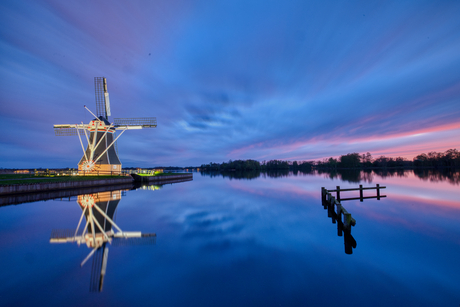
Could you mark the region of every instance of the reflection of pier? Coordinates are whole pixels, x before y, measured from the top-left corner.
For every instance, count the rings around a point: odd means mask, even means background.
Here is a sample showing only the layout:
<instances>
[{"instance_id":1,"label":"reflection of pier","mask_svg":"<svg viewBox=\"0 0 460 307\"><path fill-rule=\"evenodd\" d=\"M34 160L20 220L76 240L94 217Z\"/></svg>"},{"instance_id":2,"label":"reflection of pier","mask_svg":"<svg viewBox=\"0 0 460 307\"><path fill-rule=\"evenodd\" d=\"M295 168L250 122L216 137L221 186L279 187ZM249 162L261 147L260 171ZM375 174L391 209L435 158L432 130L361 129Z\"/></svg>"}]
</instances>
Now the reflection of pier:
<instances>
[{"instance_id":1,"label":"reflection of pier","mask_svg":"<svg viewBox=\"0 0 460 307\"><path fill-rule=\"evenodd\" d=\"M79 245L86 244L88 248L92 249L86 258L81 262L82 267L92 255L93 261L90 291L102 291L104 277L106 272L108 255L108 244L119 245L127 245L154 244L156 240L156 234L143 234L140 232L124 232L114 221L114 215L121 198L122 194L121 190L91 194L79 195L77 201L82 210L82 213L75 232L54 230L51 235L50 243L60 243L75 242ZM79 230L85 216L86 222L80 235Z\"/></svg>"},{"instance_id":2,"label":"reflection of pier","mask_svg":"<svg viewBox=\"0 0 460 307\"><path fill-rule=\"evenodd\" d=\"M328 211L328 217L332 218L332 222L337 224L338 236L344 236L345 252L347 254L352 254L353 250L357 245L356 241L351 234L351 227L356 225L356 221L348 211L342 206L341 201L354 200L360 200L361 202L365 199L377 198L378 201L386 195L380 195L380 190L387 187L380 187L378 183L375 187L364 188L361 184L359 188L346 189L342 189L338 185L336 190L328 190L323 187L321 188L322 200L322 204ZM359 197L345 198L341 198L340 192L344 192L346 191L359 191L360 195ZM364 197L363 192L365 190L377 190L377 195ZM332 196L331 192L336 192L336 197Z\"/></svg>"},{"instance_id":3,"label":"reflection of pier","mask_svg":"<svg viewBox=\"0 0 460 307\"><path fill-rule=\"evenodd\" d=\"M10 205L17 204L21 204L31 202L44 201L56 199L66 199L73 198L79 195L86 194L94 194L100 192L112 191L121 190L130 190L136 188L136 185L131 182L119 185L87 187L75 189L60 190L54 191L45 191L33 193L18 194L14 194L10 195L0 196L0 207Z\"/></svg>"}]
</instances>

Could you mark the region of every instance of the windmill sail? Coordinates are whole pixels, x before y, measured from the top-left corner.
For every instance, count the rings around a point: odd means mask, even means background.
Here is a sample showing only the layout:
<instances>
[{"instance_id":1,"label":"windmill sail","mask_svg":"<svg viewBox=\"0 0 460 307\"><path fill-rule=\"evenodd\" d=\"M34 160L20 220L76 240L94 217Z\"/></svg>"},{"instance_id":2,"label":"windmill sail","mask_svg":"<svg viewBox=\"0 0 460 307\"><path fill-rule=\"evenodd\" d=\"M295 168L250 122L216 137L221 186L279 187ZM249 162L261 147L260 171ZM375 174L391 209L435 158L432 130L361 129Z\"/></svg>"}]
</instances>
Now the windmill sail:
<instances>
[{"instance_id":1,"label":"windmill sail","mask_svg":"<svg viewBox=\"0 0 460 307\"><path fill-rule=\"evenodd\" d=\"M147 128L152 128L157 127L157 122L155 117L143 117L141 118L114 118L114 123L116 128L123 128L125 127L129 129L131 126L131 129L136 129L135 126L138 129Z\"/></svg>"},{"instance_id":2,"label":"windmill sail","mask_svg":"<svg viewBox=\"0 0 460 307\"><path fill-rule=\"evenodd\" d=\"M88 126L83 124L62 124L60 125L54 125L54 129L56 137L57 136L67 136L78 135L83 132L78 130L82 130L87 129Z\"/></svg>"},{"instance_id":3,"label":"windmill sail","mask_svg":"<svg viewBox=\"0 0 460 307\"><path fill-rule=\"evenodd\" d=\"M54 129L56 137L57 136L69 136L78 135L78 132L76 128L59 128L55 127Z\"/></svg>"}]
</instances>

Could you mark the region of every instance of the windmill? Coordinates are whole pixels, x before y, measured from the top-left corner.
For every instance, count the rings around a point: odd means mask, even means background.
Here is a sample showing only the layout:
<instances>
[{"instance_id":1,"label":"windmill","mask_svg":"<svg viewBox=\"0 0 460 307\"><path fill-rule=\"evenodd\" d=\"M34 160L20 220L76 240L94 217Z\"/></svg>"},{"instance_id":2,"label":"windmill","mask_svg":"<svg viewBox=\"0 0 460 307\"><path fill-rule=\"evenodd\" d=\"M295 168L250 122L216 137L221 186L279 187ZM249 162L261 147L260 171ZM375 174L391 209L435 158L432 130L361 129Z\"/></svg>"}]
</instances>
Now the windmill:
<instances>
[{"instance_id":1,"label":"windmill","mask_svg":"<svg viewBox=\"0 0 460 307\"><path fill-rule=\"evenodd\" d=\"M122 195L122 190L102 192L91 194L79 195L77 201L82 211L80 219L75 232L71 230L53 230L51 234L50 243L77 243L78 246L85 245L92 250L81 263L82 267L93 255L93 261L90 285L90 291L98 292L102 291L104 279L106 273L109 247L108 249L108 245L118 246L135 245L150 245L156 243L156 233L124 232L114 221L114 216ZM87 221L82 231L80 231L84 216Z\"/></svg>"},{"instance_id":2,"label":"windmill","mask_svg":"<svg viewBox=\"0 0 460 307\"><path fill-rule=\"evenodd\" d=\"M149 128L157 128L156 117L128 118L114 118L114 122L110 123L108 119L111 114L109 96L107 89L106 77L94 77L96 108L96 115L84 106L95 118L87 124L74 124L54 125L55 136L63 136L78 135L83 152L83 156L78 164L78 171L117 174L121 174L121 163L114 145L120 136L127 130ZM87 142L86 151L83 144L82 137L84 136ZM117 137L116 131L121 131Z\"/></svg>"}]
</instances>

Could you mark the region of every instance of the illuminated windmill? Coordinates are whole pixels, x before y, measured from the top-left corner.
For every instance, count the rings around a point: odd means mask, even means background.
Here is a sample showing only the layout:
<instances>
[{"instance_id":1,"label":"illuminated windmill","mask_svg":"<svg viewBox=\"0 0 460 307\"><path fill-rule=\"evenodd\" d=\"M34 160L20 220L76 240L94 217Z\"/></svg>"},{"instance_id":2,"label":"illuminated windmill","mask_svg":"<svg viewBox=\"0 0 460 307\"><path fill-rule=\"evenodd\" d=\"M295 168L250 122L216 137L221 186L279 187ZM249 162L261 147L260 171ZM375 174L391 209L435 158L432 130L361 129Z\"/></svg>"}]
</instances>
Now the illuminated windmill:
<instances>
[{"instance_id":1,"label":"illuminated windmill","mask_svg":"<svg viewBox=\"0 0 460 307\"><path fill-rule=\"evenodd\" d=\"M91 194L79 195L77 201L82 210L81 216L75 232L68 230L53 230L50 239L50 243L76 243L79 245L85 245L92 250L82 262L81 267L85 264L89 258L94 255L92 269L90 287L90 291L102 291L103 283L106 272L108 256L108 243L115 246L138 245L150 245L156 243L156 234L152 233L144 234L140 232L124 232L120 228L114 221L115 212L123 194L121 190L116 191L102 192ZM84 216L86 220L86 225L80 234L80 228ZM114 232L114 228L118 232Z\"/></svg>"},{"instance_id":2,"label":"illuminated windmill","mask_svg":"<svg viewBox=\"0 0 460 307\"><path fill-rule=\"evenodd\" d=\"M114 122L110 123L108 119L111 115L109 97L107 90L106 78L102 77L95 77L94 81L95 87L96 111L97 115L95 115L85 106L84 106L95 118L88 124L76 124L54 125L55 133L56 136L63 136L78 135L84 153L78 165L78 169L82 171L89 172L108 173L117 174L121 173L121 163L114 145L118 138L127 130L135 129L152 128L157 127L156 117L140 118L114 118ZM82 139L83 134L87 142L87 146L85 151ZM121 130L120 134L116 136L116 130Z\"/></svg>"}]
</instances>

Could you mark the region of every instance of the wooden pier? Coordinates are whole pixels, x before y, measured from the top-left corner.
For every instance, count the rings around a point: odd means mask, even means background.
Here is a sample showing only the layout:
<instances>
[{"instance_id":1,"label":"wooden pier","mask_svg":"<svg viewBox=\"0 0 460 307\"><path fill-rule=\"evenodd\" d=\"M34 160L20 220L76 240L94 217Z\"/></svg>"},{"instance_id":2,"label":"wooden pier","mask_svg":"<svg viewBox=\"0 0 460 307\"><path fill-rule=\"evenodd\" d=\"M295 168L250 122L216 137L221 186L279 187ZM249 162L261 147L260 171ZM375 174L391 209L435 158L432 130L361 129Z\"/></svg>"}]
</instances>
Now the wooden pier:
<instances>
[{"instance_id":1,"label":"wooden pier","mask_svg":"<svg viewBox=\"0 0 460 307\"><path fill-rule=\"evenodd\" d=\"M370 199L375 198L379 200L387 195L381 195L379 190L385 188L376 183L376 187L364 187L361 185L357 188L342 189L338 185L335 190L328 190L323 187L321 188L322 202L323 207L328 210L328 217L332 218L332 222L337 224L338 232L338 236L344 235L345 249L345 254L352 254L353 248L356 248L356 242L351 233L351 227L356 225L356 221L348 211L342 206L341 201L356 200L360 200L361 202L365 199ZM348 191L359 191L359 197L341 198L341 192L346 192ZM364 190L376 190L376 196L364 196ZM335 193L337 193L335 197L330 193Z\"/></svg>"},{"instance_id":2,"label":"wooden pier","mask_svg":"<svg viewBox=\"0 0 460 307\"><path fill-rule=\"evenodd\" d=\"M336 192L336 198L340 203L340 201L355 200L360 200L361 202L365 199L368 199L377 198L379 201L381 197L382 198L386 197L386 195L380 195L380 189L384 189L387 187L383 186L382 187L378 184L376 184L376 187L364 187L360 184L359 188L355 188L341 189L339 185L338 187L337 185L336 190L326 190L325 188L322 188L322 194L324 198L324 196L323 189L327 192L326 193ZM344 192L346 191L359 191L360 195L360 197L345 198L341 198L340 192ZM376 195L377 196L366 196L366 198L363 194L364 190L377 190Z\"/></svg>"}]
</instances>

